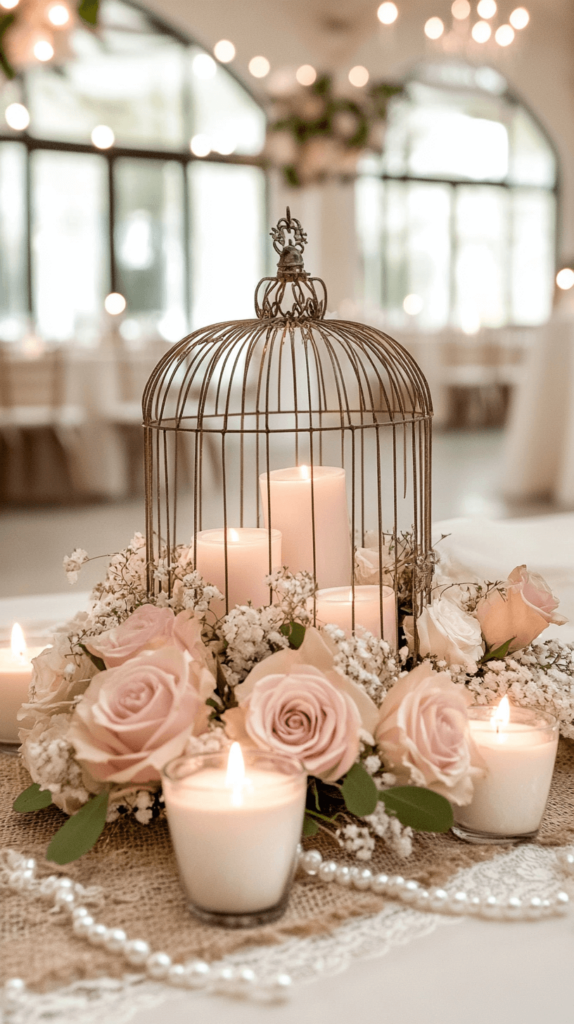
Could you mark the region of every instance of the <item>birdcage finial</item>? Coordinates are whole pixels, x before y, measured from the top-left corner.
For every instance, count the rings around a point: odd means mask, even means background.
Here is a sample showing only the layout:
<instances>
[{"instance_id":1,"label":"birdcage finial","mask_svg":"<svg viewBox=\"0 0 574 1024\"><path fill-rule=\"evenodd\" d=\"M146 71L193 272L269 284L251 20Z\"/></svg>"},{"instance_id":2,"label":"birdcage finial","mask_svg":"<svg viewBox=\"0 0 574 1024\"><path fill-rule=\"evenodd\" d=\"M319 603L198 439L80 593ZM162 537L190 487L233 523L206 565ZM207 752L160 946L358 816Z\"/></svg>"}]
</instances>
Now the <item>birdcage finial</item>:
<instances>
[{"instance_id":1,"label":"birdcage finial","mask_svg":"<svg viewBox=\"0 0 574 1024\"><path fill-rule=\"evenodd\" d=\"M286 207L286 216L280 219L270 233L275 251L279 254L276 277L263 279L256 288L255 305L257 316L262 319L271 319L298 320L303 318L322 319L327 309L327 292L324 282L311 276L304 268L303 253L307 240L307 235L298 219L291 216L290 208ZM286 295L292 299L291 307L284 308L282 304ZM315 287L319 285L319 295Z\"/></svg>"},{"instance_id":2,"label":"birdcage finial","mask_svg":"<svg viewBox=\"0 0 574 1024\"><path fill-rule=\"evenodd\" d=\"M277 224L270 232L275 250L279 255L277 277L289 280L308 276L304 268L303 255L304 248L307 241L307 236L298 219L291 217L290 207L286 207L286 217L280 219Z\"/></svg>"}]
</instances>

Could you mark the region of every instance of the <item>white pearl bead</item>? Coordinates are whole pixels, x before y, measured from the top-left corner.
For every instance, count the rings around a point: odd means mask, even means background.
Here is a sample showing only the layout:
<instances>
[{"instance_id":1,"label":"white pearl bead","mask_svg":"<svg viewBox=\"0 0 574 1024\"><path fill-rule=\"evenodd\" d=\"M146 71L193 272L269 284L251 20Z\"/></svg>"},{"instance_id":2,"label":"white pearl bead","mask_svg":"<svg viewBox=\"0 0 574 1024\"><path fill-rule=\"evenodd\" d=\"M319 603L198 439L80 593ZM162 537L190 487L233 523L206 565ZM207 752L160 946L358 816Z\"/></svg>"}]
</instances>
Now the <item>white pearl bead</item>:
<instances>
[{"instance_id":1,"label":"white pearl bead","mask_svg":"<svg viewBox=\"0 0 574 1024\"><path fill-rule=\"evenodd\" d=\"M379 873L374 876L371 887L373 892L379 895L385 894L388 888L389 878L387 874L383 873Z\"/></svg>"},{"instance_id":2,"label":"white pearl bead","mask_svg":"<svg viewBox=\"0 0 574 1024\"><path fill-rule=\"evenodd\" d=\"M525 908L527 918L536 919L542 916L543 912L542 900L538 897L532 897Z\"/></svg>"},{"instance_id":3,"label":"white pearl bead","mask_svg":"<svg viewBox=\"0 0 574 1024\"><path fill-rule=\"evenodd\" d=\"M352 884L357 890L364 891L370 888L373 878L372 871L368 868L357 869L357 873L352 876Z\"/></svg>"},{"instance_id":4,"label":"white pearl bead","mask_svg":"<svg viewBox=\"0 0 574 1024\"><path fill-rule=\"evenodd\" d=\"M105 940L105 947L111 952L123 952L125 945L127 942L127 936L124 930L120 928L113 928L108 930L108 933Z\"/></svg>"},{"instance_id":5,"label":"white pearl bead","mask_svg":"<svg viewBox=\"0 0 574 1024\"><path fill-rule=\"evenodd\" d=\"M237 969L236 976L237 974L236 981L237 989L239 993L245 993L251 989L255 985L257 980L255 972L251 968L245 967L241 967Z\"/></svg>"},{"instance_id":6,"label":"white pearl bead","mask_svg":"<svg viewBox=\"0 0 574 1024\"><path fill-rule=\"evenodd\" d=\"M88 940L92 945L99 946L104 945L108 935L108 930L104 924L94 923L88 928L87 935Z\"/></svg>"},{"instance_id":7,"label":"white pearl bead","mask_svg":"<svg viewBox=\"0 0 574 1024\"><path fill-rule=\"evenodd\" d=\"M559 862L564 870L568 873L574 873L574 853L570 851L559 851L558 858Z\"/></svg>"},{"instance_id":8,"label":"white pearl bead","mask_svg":"<svg viewBox=\"0 0 574 1024\"><path fill-rule=\"evenodd\" d=\"M213 988L217 991L225 991L230 992L234 990L237 980L237 976L235 968L228 966L222 966L212 972L212 980Z\"/></svg>"},{"instance_id":9,"label":"white pearl bead","mask_svg":"<svg viewBox=\"0 0 574 1024\"><path fill-rule=\"evenodd\" d=\"M322 862L322 854L317 850L309 850L302 855L300 862L300 866L304 872L310 875L315 875L317 872Z\"/></svg>"},{"instance_id":10,"label":"white pearl bead","mask_svg":"<svg viewBox=\"0 0 574 1024\"><path fill-rule=\"evenodd\" d=\"M485 900L483 906L483 913L485 917L497 919L501 917L503 913L503 909L501 904L495 896L490 895Z\"/></svg>"},{"instance_id":11,"label":"white pearl bead","mask_svg":"<svg viewBox=\"0 0 574 1024\"><path fill-rule=\"evenodd\" d=\"M335 880L337 883L343 886L349 886L351 883L351 874L350 870L347 866L343 865L339 865L337 869Z\"/></svg>"},{"instance_id":12,"label":"white pearl bead","mask_svg":"<svg viewBox=\"0 0 574 1024\"><path fill-rule=\"evenodd\" d=\"M72 913L72 917L73 921L77 920L88 915L89 913L88 909L83 906L78 906L73 908Z\"/></svg>"},{"instance_id":13,"label":"white pearl bead","mask_svg":"<svg viewBox=\"0 0 574 1024\"><path fill-rule=\"evenodd\" d=\"M468 904L468 911L473 914L480 914L482 910L482 906L480 898L481 897L475 896L469 899Z\"/></svg>"},{"instance_id":14,"label":"white pearl bead","mask_svg":"<svg viewBox=\"0 0 574 1024\"><path fill-rule=\"evenodd\" d=\"M428 891L424 889L419 889L416 896L416 904L422 904L421 910L427 910L431 908L426 905L430 903L430 895Z\"/></svg>"},{"instance_id":15,"label":"white pearl bead","mask_svg":"<svg viewBox=\"0 0 574 1024\"><path fill-rule=\"evenodd\" d=\"M171 984L175 986L184 986L186 983L186 972L184 966L181 964L172 964L168 971L166 980Z\"/></svg>"},{"instance_id":16,"label":"white pearl bead","mask_svg":"<svg viewBox=\"0 0 574 1024\"><path fill-rule=\"evenodd\" d=\"M24 868L33 872L35 872L37 867L37 863L34 857L25 858L23 865Z\"/></svg>"},{"instance_id":17,"label":"white pearl bead","mask_svg":"<svg viewBox=\"0 0 574 1024\"><path fill-rule=\"evenodd\" d=\"M430 904L432 910L439 911L444 910L448 901L448 893L443 888L436 888L430 890Z\"/></svg>"},{"instance_id":18,"label":"white pearl bead","mask_svg":"<svg viewBox=\"0 0 574 1024\"><path fill-rule=\"evenodd\" d=\"M569 902L569 897L567 893L563 891L561 891L556 894L555 900L557 909L559 913L564 913L568 910Z\"/></svg>"},{"instance_id":19,"label":"white pearl bead","mask_svg":"<svg viewBox=\"0 0 574 1024\"><path fill-rule=\"evenodd\" d=\"M127 942L124 948L124 955L130 964L137 966L142 966L150 955L151 951L148 943L143 940L136 939Z\"/></svg>"},{"instance_id":20,"label":"white pearl bead","mask_svg":"<svg viewBox=\"0 0 574 1024\"><path fill-rule=\"evenodd\" d=\"M69 891L74 889L75 887L73 880L67 877L59 878L57 882L57 889L60 891L68 890Z\"/></svg>"},{"instance_id":21,"label":"white pearl bead","mask_svg":"<svg viewBox=\"0 0 574 1024\"><path fill-rule=\"evenodd\" d=\"M337 863L334 861L324 861L320 866L318 872L319 878L324 882L330 882L335 879L337 871Z\"/></svg>"},{"instance_id":22,"label":"white pearl bead","mask_svg":"<svg viewBox=\"0 0 574 1024\"><path fill-rule=\"evenodd\" d=\"M187 987L194 988L200 988L205 987L211 976L211 969L209 964L204 961L197 959L186 963L184 966L185 974L185 983Z\"/></svg>"},{"instance_id":23,"label":"white pearl bead","mask_svg":"<svg viewBox=\"0 0 574 1024\"><path fill-rule=\"evenodd\" d=\"M172 964L171 956L163 952L157 952L150 955L146 960L146 970L150 977L157 979L162 979L166 977Z\"/></svg>"},{"instance_id":24,"label":"white pearl bead","mask_svg":"<svg viewBox=\"0 0 574 1024\"><path fill-rule=\"evenodd\" d=\"M414 902L418 896L419 884L414 880L408 880L404 885L400 893L401 899L406 902Z\"/></svg>"},{"instance_id":25,"label":"white pearl bead","mask_svg":"<svg viewBox=\"0 0 574 1024\"><path fill-rule=\"evenodd\" d=\"M399 892L405 884L405 880L403 876L399 875L389 877L388 887L391 893L395 894Z\"/></svg>"},{"instance_id":26,"label":"white pearl bead","mask_svg":"<svg viewBox=\"0 0 574 1024\"><path fill-rule=\"evenodd\" d=\"M460 891L455 893L451 900L449 901L453 912L463 914L467 912L468 904L468 898L465 892Z\"/></svg>"},{"instance_id":27,"label":"white pearl bead","mask_svg":"<svg viewBox=\"0 0 574 1024\"><path fill-rule=\"evenodd\" d=\"M288 997L292 984L292 979L288 974L282 973L275 976L266 987L267 992L272 999L279 1000L284 999Z\"/></svg>"},{"instance_id":28,"label":"white pearl bead","mask_svg":"<svg viewBox=\"0 0 574 1024\"><path fill-rule=\"evenodd\" d=\"M73 921L73 925L72 925L74 933L80 937L84 937L87 936L89 928L95 923L93 917L88 914Z\"/></svg>"},{"instance_id":29,"label":"white pearl bead","mask_svg":"<svg viewBox=\"0 0 574 1024\"><path fill-rule=\"evenodd\" d=\"M522 915L523 907L522 901L517 897L510 897L507 902L504 908L504 916L509 919L516 919Z\"/></svg>"},{"instance_id":30,"label":"white pearl bead","mask_svg":"<svg viewBox=\"0 0 574 1024\"><path fill-rule=\"evenodd\" d=\"M4 1003L6 1007L14 1006L20 1001L26 990L25 982L20 978L15 977L9 979L4 983L3 990Z\"/></svg>"},{"instance_id":31,"label":"white pearl bead","mask_svg":"<svg viewBox=\"0 0 574 1024\"><path fill-rule=\"evenodd\" d=\"M67 912L72 912L75 906L75 898L74 893L68 890L61 890L56 892L55 899L55 905Z\"/></svg>"}]
</instances>

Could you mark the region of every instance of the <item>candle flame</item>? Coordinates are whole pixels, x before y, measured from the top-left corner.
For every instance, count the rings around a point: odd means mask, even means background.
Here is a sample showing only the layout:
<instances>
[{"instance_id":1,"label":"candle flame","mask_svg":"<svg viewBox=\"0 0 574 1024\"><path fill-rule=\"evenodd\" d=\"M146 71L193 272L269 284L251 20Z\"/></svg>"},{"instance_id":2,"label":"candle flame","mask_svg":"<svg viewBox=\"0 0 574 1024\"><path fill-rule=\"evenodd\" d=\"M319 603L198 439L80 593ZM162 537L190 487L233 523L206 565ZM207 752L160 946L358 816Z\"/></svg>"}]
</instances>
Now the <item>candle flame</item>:
<instances>
[{"instance_id":1,"label":"candle flame","mask_svg":"<svg viewBox=\"0 0 574 1024\"><path fill-rule=\"evenodd\" d=\"M236 529L230 528L228 531L228 535L229 539L233 542L238 542L239 540L239 535Z\"/></svg>"},{"instance_id":2,"label":"candle flame","mask_svg":"<svg viewBox=\"0 0 574 1024\"><path fill-rule=\"evenodd\" d=\"M310 471L308 466L306 465L301 465L300 468L300 472L301 478L305 480L309 480L310 478Z\"/></svg>"},{"instance_id":3,"label":"candle flame","mask_svg":"<svg viewBox=\"0 0 574 1024\"><path fill-rule=\"evenodd\" d=\"M505 695L493 712L491 718L491 722L497 733L500 732L501 727L504 728L509 724L510 718L510 703L507 695Z\"/></svg>"},{"instance_id":4,"label":"candle flame","mask_svg":"<svg viewBox=\"0 0 574 1024\"><path fill-rule=\"evenodd\" d=\"M243 801L242 797L242 793L245 780L245 766L240 744L237 742L233 742L229 752L226 777L226 787L232 790L231 797L231 801L234 806L241 806Z\"/></svg>"},{"instance_id":5,"label":"candle flame","mask_svg":"<svg viewBox=\"0 0 574 1024\"><path fill-rule=\"evenodd\" d=\"M26 657L27 651L26 643L23 631L19 624L15 623L12 629L11 638L11 649L13 657L18 659L24 661Z\"/></svg>"}]
</instances>

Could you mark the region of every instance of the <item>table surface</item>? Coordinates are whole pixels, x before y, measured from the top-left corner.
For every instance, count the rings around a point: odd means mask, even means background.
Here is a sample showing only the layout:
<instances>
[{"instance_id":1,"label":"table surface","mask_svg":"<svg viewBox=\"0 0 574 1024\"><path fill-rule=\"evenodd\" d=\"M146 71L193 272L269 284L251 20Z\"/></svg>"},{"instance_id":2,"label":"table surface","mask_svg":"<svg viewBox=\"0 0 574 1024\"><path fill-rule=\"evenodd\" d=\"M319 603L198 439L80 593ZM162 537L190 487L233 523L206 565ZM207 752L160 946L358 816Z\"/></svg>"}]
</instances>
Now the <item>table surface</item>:
<instances>
[{"instance_id":1,"label":"table surface","mask_svg":"<svg viewBox=\"0 0 574 1024\"><path fill-rule=\"evenodd\" d=\"M571 1024L574 1020L574 914L565 917L529 923L491 922L463 919L438 928L427 936L390 950L384 957L355 961L346 972L296 986L288 1003L272 1007L192 993L166 991L166 1002L159 1007L138 1010L132 1018L134 1024L155 1024L169 1014L170 1024L188 1024L192 1014L204 1024L255 1024L272 1020L278 1024L343 1024L355 1019L390 1020L395 1024L461 1024L537 1024L545 1018L555 1024ZM451 533L446 543L450 559L461 569L481 571L500 557L499 579L520 561L546 573L574 620L574 514L513 522L491 523L460 521L437 525L437 531ZM85 593L75 592L59 595L0 600L0 634L17 618L28 629L63 621L88 601ZM574 638L574 631L570 625L557 634L569 640ZM105 1024L115 1024L108 1013Z\"/></svg>"}]
</instances>

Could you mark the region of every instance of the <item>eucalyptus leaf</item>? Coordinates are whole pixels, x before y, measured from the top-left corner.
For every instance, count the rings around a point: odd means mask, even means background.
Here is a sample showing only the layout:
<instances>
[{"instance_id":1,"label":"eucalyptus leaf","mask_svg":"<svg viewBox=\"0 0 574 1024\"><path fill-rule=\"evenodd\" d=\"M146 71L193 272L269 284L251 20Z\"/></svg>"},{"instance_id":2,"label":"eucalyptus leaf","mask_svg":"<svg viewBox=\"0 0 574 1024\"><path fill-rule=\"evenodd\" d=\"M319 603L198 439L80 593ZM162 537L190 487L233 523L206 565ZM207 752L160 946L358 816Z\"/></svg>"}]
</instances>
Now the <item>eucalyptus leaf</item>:
<instances>
[{"instance_id":1,"label":"eucalyptus leaf","mask_svg":"<svg viewBox=\"0 0 574 1024\"><path fill-rule=\"evenodd\" d=\"M99 5L99 0L81 0L78 7L78 15L84 22L92 26L96 26L98 21Z\"/></svg>"},{"instance_id":2,"label":"eucalyptus leaf","mask_svg":"<svg viewBox=\"0 0 574 1024\"><path fill-rule=\"evenodd\" d=\"M440 833L447 832L453 824L453 813L451 805L444 797L426 788L411 786L402 786L388 789L378 793L378 797L385 805L385 809L390 813L395 815L402 824L419 831Z\"/></svg>"},{"instance_id":3,"label":"eucalyptus leaf","mask_svg":"<svg viewBox=\"0 0 574 1024\"><path fill-rule=\"evenodd\" d=\"M345 777L342 784L342 793L347 810L352 814L361 817L373 813L376 807L379 793L372 778L361 764L353 765Z\"/></svg>"},{"instance_id":4,"label":"eucalyptus leaf","mask_svg":"<svg viewBox=\"0 0 574 1024\"><path fill-rule=\"evenodd\" d=\"M52 804L52 796L50 790L41 790L39 784L33 783L18 796L14 802L13 806L13 810L19 813L28 813L48 807Z\"/></svg>"},{"instance_id":5,"label":"eucalyptus leaf","mask_svg":"<svg viewBox=\"0 0 574 1024\"><path fill-rule=\"evenodd\" d=\"M289 623L284 623L280 628L281 633L288 638L291 648L298 649L302 644L305 637L305 628L302 624L292 621Z\"/></svg>"},{"instance_id":6,"label":"eucalyptus leaf","mask_svg":"<svg viewBox=\"0 0 574 1024\"><path fill-rule=\"evenodd\" d=\"M480 660L479 664L484 664L491 660L504 660L508 654L510 645L515 638L516 637L511 637L497 648L486 652L485 654Z\"/></svg>"},{"instance_id":7,"label":"eucalyptus leaf","mask_svg":"<svg viewBox=\"0 0 574 1024\"><path fill-rule=\"evenodd\" d=\"M75 860L82 856L95 845L105 826L109 795L109 791L104 791L89 801L74 815L69 818L53 837L46 854L46 859L62 865Z\"/></svg>"},{"instance_id":8,"label":"eucalyptus leaf","mask_svg":"<svg viewBox=\"0 0 574 1024\"><path fill-rule=\"evenodd\" d=\"M304 837L311 837L316 835L319 830L319 825L310 815L306 814L303 821L303 826L302 833Z\"/></svg>"}]
</instances>

